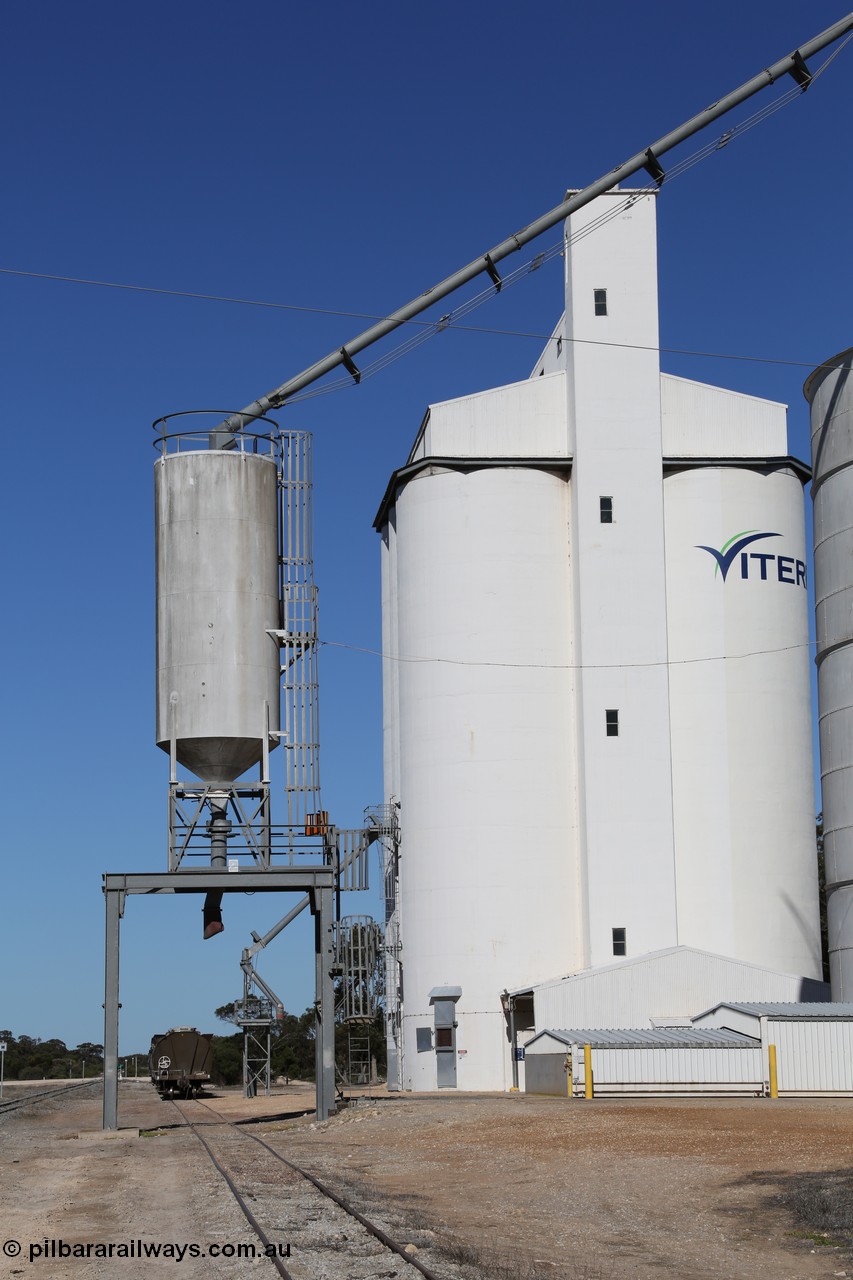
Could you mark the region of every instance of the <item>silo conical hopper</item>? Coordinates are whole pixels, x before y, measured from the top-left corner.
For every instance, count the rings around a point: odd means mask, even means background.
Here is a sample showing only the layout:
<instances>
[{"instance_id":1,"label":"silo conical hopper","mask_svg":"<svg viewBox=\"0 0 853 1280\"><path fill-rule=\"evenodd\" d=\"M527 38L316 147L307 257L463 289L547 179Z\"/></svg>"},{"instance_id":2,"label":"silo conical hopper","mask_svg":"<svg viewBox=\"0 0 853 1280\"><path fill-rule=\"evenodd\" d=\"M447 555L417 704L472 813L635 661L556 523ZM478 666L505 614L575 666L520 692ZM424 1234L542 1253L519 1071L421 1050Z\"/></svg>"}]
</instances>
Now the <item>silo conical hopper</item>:
<instances>
[{"instance_id":1,"label":"silo conical hopper","mask_svg":"<svg viewBox=\"0 0 853 1280\"><path fill-rule=\"evenodd\" d=\"M266 724L271 732L278 730L280 662L278 643L269 633L280 626L278 579L278 471L274 456L233 450L197 449L162 454L155 465L157 635L157 744L167 753L174 737L177 761L205 782L227 786L262 758Z\"/></svg>"}]
</instances>

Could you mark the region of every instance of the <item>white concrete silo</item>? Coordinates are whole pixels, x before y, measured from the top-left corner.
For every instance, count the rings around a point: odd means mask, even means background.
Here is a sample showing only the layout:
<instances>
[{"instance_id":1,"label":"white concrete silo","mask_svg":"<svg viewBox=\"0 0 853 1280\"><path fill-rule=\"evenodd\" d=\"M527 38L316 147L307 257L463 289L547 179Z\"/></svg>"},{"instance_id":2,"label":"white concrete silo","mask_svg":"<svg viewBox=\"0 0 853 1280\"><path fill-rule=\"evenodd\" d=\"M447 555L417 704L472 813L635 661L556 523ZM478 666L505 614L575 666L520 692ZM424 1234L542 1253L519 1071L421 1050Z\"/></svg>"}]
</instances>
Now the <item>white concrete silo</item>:
<instances>
[{"instance_id":1,"label":"white concrete silo","mask_svg":"<svg viewBox=\"0 0 853 1280\"><path fill-rule=\"evenodd\" d=\"M566 471L505 461L497 466L470 457L400 473L383 517L385 639L386 775L390 789L403 797L400 914L404 963L403 1088L430 1089L440 1081L465 1089L504 1087L510 1083L505 1020L495 973L545 975L579 963L579 894L575 831L573 682L568 548L569 494ZM437 993L454 990L455 1079L441 1079L440 1070L453 1064L432 1049L439 1034ZM507 400L495 395L489 403L492 427L499 431ZM452 404L432 407L433 429L455 416ZM519 384L533 411L548 387Z\"/></svg>"},{"instance_id":2,"label":"white concrete silo","mask_svg":"<svg viewBox=\"0 0 853 1280\"><path fill-rule=\"evenodd\" d=\"M807 591L802 476L788 466L706 466L691 469L686 461L665 478L668 625L676 884L680 943L793 974L819 978L821 969L815 852Z\"/></svg>"},{"instance_id":3,"label":"white concrete silo","mask_svg":"<svg viewBox=\"0 0 853 1280\"><path fill-rule=\"evenodd\" d=\"M833 1001L853 999L853 660L853 527L850 516L851 472L853 457L853 348L826 361L805 383L805 393L811 407L815 549L815 588L821 771L830 973Z\"/></svg>"}]
</instances>

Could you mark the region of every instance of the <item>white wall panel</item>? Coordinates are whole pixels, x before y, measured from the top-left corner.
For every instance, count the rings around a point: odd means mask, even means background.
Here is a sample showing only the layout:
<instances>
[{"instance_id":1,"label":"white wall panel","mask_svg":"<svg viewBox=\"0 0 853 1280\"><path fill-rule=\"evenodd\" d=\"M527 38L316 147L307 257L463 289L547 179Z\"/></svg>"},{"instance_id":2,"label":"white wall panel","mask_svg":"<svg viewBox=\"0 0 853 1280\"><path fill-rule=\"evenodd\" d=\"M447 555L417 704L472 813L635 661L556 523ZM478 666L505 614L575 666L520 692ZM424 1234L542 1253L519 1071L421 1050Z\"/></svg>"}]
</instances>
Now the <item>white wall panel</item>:
<instances>
[{"instance_id":1,"label":"white wall panel","mask_svg":"<svg viewBox=\"0 0 853 1280\"><path fill-rule=\"evenodd\" d=\"M776 1044L778 1083L780 1092L853 1092L853 1021L774 1020L769 1018L767 1028L768 1043Z\"/></svg>"},{"instance_id":2,"label":"white wall panel","mask_svg":"<svg viewBox=\"0 0 853 1280\"><path fill-rule=\"evenodd\" d=\"M785 405L662 373L661 378L661 398L663 455L667 457L763 457L784 456L788 453Z\"/></svg>"},{"instance_id":3,"label":"white wall panel","mask_svg":"<svg viewBox=\"0 0 853 1280\"><path fill-rule=\"evenodd\" d=\"M694 1084L738 1084L762 1081L763 1075L761 1048L678 1048L674 1047L610 1049L592 1048L592 1065L594 1088L610 1084L635 1085ZM574 1056L579 1062L574 1074L578 1084L584 1083L583 1052L582 1047Z\"/></svg>"},{"instance_id":4,"label":"white wall panel","mask_svg":"<svg viewBox=\"0 0 853 1280\"><path fill-rule=\"evenodd\" d=\"M535 1024L538 1029L591 1025L603 1028L645 1028L652 1017L694 1016L724 999L734 1001L797 1001L804 997L802 979L684 947L541 985L534 989Z\"/></svg>"},{"instance_id":5,"label":"white wall panel","mask_svg":"<svg viewBox=\"0 0 853 1280\"><path fill-rule=\"evenodd\" d=\"M556 372L517 383L432 405L412 459L423 457L567 457L571 452L566 429L565 396L565 373Z\"/></svg>"}]
</instances>

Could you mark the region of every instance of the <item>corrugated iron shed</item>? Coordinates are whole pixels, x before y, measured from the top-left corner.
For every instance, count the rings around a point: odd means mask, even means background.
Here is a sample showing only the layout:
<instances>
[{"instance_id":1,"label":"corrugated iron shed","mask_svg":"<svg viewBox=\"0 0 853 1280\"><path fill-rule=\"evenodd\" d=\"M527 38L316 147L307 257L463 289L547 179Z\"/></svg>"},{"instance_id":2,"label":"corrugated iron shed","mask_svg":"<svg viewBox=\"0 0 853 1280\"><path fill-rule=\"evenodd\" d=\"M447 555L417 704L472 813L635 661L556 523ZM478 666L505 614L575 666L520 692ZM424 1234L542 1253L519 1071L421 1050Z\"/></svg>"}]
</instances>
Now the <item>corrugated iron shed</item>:
<instances>
[{"instance_id":1,"label":"corrugated iron shed","mask_svg":"<svg viewBox=\"0 0 853 1280\"><path fill-rule=\"evenodd\" d=\"M716 1028L691 1029L683 1028L663 1028L641 1029L545 1029L527 1042L526 1049L543 1037L549 1037L566 1045L577 1044L588 1044L595 1048L634 1048L655 1047L688 1048L755 1047L757 1042L755 1038L742 1033Z\"/></svg>"},{"instance_id":2,"label":"corrugated iron shed","mask_svg":"<svg viewBox=\"0 0 853 1280\"><path fill-rule=\"evenodd\" d=\"M693 1017L699 1009L712 1010L724 996L729 1002L802 1003L819 1004L829 993L828 984L784 974L691 947L681 946L622 960L510 992L516 997L533 997L535 1027L635 1028L645 1026L650 1019Z\"/></svg>"},{"instance_id":3,"label":"corrugated iron shed","mask_svg":"<svg viewBox=\"0 0 853 1280\"><path fill-rule=\"evenodd\" d=\"M817 1019L846 1019L853 1018L853 1002L736 1002L724 1001L696 1015L698 1019L721 1009L726 1009L759 1017L769 1017L775 1019L794 1019L798 1020Z\"/></svg>"}]
</instances>

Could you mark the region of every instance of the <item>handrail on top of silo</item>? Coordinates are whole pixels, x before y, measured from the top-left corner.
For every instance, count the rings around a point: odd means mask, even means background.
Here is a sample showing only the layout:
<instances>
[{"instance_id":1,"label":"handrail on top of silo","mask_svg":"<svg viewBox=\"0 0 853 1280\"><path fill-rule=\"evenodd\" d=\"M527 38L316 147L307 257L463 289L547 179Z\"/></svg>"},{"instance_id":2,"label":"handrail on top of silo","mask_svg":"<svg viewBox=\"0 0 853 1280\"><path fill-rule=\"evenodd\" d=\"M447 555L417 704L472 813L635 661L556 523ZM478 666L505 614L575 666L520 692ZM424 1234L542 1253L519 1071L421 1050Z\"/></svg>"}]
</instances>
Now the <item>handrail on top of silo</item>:
<instances>
[{"instance_id":1,"label":"handrail on top of silo","mask_svg":"<svg viewBox=\"0 0 853 1280\"><path fill-rule=\"evenodd\" d=\"M216 433L210 429L183 430L175 431L169 430L170 423L175 419L211 415L217 423L221 421L223 410L200 409L177 412L161 416L152 423L152 430L158 434L153 443L161 456L181 452L182 447L190 446L194 449L213 449L222 448L215 443ZM232 452L275 455L279 453L282 433L276 421L258 413L255 417L256 424L265 423L272 429L267 432L244 431L227 446L227 451ZM263 448L263 442L267 444L268 448Z\"/></svg>"}]
</instances>

